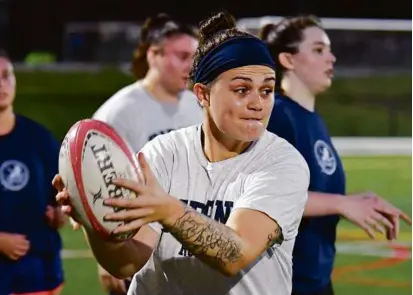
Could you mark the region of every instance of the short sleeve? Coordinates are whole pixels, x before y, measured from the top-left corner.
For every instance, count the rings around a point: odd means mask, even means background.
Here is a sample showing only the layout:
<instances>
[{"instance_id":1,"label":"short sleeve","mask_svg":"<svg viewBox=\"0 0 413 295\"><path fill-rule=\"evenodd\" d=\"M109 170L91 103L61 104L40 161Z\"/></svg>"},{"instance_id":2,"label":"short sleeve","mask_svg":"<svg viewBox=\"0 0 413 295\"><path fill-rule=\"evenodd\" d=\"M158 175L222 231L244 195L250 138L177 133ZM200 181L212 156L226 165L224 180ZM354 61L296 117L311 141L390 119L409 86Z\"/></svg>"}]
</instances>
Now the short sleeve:
<instances>
[{"instance_id":1,"label":"short sleeve","mask_svg":"<svg viewBox=\"0 0 413 295\"><path fill-rule=\"evenodd\" d=\"M264 170L254 173L247 177L244 186L244 190L241 196L234 204L234 208L246 208L260 211L266 214L278 223L282 230L285 240L292 240L297 234L299 225L304 211L304 207L308 197L309 173L308 167L304 160L298 161L287 161L279 165L275 165Z\"/></svg>"},{"instance_id":2,"label":"short sleeve","mask_svg":"<svg viewBox=\"0 0 413 295\"><path fill-rule=\"evenodd\" d=\"M295 147L297 143L296 140L296 135L293 123L293 117L288 109L281 105L275 105L269 120L267 130L286 140Z\"/></svg>"},{"instance_id":3,"label":"short sleeve","mask_svg":"<svg viewBox=\"0 0 413 295\"><path fill-rule=\"evenodd\" d=\"M174 157L172 148L162 140L167 135L160 135L155 138L149 142L140 150L144 155L152 171L158 182L164 190L165 192L169 192L171 184L171 174L173 163ZM157 222L148 224L150 227L160 234L162 231L162 225Z\"/></svg>"}]
</instances>

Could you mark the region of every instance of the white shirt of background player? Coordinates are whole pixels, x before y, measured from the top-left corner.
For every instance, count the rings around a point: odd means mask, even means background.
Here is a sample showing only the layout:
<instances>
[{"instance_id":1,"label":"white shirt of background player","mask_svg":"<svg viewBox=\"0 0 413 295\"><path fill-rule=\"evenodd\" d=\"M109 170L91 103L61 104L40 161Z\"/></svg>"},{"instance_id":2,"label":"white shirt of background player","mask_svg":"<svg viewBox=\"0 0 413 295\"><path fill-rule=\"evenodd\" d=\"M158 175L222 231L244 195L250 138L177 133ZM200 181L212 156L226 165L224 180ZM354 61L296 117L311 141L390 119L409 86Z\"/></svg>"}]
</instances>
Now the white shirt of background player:
<instances>
[{"instance_id":1,"label":"white shirt of background player","mask_svg":"<svg viewBox=\"0 0 413 295\"><path fill-rule=\"evenodd\" d=\"M190 126L201 123L203 117L202 110L198 104L195 96L190 90L183 90L179 95L179 99L177 103L167 103L156 99L143 88L141 80L134 83L123 88L117 92L104 103L94 114L93 118L109 124L130 144L134 152L138 151L150 140L161 134L177 129Z\"/></svg>"}]
</instances>

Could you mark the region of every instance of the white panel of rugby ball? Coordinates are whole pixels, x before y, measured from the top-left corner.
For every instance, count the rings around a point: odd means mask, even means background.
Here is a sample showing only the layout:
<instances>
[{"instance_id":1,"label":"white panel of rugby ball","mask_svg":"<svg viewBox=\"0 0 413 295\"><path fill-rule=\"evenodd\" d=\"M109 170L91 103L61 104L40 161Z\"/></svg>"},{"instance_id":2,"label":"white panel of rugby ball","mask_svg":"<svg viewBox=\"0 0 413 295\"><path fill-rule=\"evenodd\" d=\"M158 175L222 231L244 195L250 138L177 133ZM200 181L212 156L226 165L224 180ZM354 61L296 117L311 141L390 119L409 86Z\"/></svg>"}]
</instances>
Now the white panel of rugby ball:
<instances>
[{"instance_id":1,"label":"white panel of rugby ball","mask_svg":"<svg viewBox=\"0 0 413 295\"><path fill-rule=\"evenodd\" d=\"M136 235L136 230L127 233L114 235L112 231L123 223L103 220L105 214L116 211L113 207L103 205L104 198L136 198L135 193L110 183L113 179L120 178L138 180L138 163L129 145L112 127L105 123L94 119L86 119L77 122L70 129L66 135L61 146L59 157L59 173L68 192L71 204L79 214L78 218L86 229L93 230L99 233L102 238L109 240L126 240Z\"/></svg>"}]
</instances>

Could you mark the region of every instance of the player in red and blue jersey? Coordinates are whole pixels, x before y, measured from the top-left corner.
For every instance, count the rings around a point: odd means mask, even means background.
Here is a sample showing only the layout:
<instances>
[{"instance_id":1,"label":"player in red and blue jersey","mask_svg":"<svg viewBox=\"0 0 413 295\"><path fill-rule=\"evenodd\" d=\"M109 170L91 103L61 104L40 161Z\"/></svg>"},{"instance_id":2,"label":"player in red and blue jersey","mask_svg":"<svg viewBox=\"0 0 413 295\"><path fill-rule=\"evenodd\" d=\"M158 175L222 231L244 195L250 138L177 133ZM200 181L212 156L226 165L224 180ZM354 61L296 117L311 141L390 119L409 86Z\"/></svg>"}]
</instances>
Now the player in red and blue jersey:
<instances>
[{"instance_id":1,"label":"player in red and blue jersey","mask_svg":"<svg viewBox=\"0 0 413 295\"><path fill-rule=\"evenodd\" d=\"M64 279L60 252L62 244L58 230L64 223L65 219L55 201L55 194L51 181L58 168L58 156L60 145L50 132L39 124L25 117L15 114L13 110L13 104L16 88L16 80L11 62L5 53L1 52L0 57L0 295L22 295L26 294L35 295L56 295L60 293Z\"/></svg>"}]
</instances>

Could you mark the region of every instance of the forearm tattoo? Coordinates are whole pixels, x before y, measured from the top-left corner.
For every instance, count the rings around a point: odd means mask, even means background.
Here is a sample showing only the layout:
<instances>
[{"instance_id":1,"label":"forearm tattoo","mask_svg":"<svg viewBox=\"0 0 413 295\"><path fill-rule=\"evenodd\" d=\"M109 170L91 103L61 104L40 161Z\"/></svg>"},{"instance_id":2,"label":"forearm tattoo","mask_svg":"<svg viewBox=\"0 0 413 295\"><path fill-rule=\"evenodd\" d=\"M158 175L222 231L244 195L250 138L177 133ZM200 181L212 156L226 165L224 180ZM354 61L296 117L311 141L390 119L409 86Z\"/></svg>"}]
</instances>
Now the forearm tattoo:
<instances>
[{"instance_id":1,"label":"forearm tattoo","mask_svg":"<svg viewBox=\"0 0 413 295\"><path fill-rule=\"evenodd\" d=\"M227 264L236 263L243 259L241 252L241 245L239 237L228 227L223 224L213 220L193 210L188 208L185 212L171 227L167 229L185 248L198 258L212 267L217 268L225 267Z\"/></svg>"},{"instance_id":2,"label":"forearm tattoo","mask_svg":"<svg viewBox=\"0 0 413 295\"><path fill-rule=\"evenodd\" d=\"M277 226L275 230L271 233L268 236L267 248L270 248L276 244L281 245L281 244L284 240L284 238L281 227L277 224Z\"/></svg>"}]
</instances>

